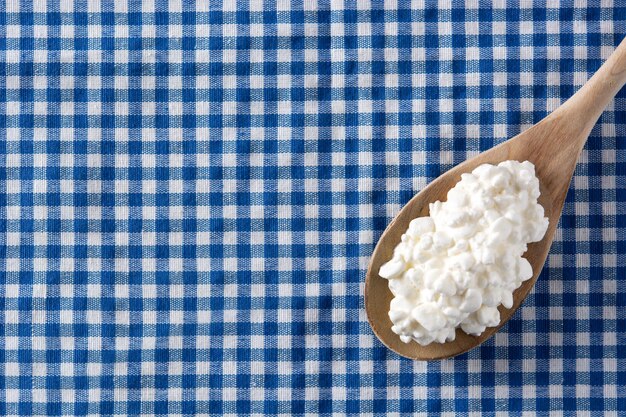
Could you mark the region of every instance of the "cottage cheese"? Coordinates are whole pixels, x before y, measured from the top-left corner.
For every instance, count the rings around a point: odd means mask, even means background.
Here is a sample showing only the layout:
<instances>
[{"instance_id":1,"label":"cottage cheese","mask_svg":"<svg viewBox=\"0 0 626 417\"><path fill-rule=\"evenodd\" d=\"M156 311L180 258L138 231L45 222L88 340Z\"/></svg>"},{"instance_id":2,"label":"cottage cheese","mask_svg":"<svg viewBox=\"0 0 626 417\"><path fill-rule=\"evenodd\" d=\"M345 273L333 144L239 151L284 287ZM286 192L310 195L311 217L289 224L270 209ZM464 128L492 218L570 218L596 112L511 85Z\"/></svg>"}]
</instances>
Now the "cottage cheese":
<instances>
[{"instance_id":1,"label":"cottage cheese","mask_svg":"<svg viewBox=\"0 0 626 417\"><path fill-rule=\"evenodd\" d=\"M536 202L541 192L532 162L505 161L496 166L485 164L461 176L461 181L447 193L447 202L436 201L430 205L430 216L413 219L394 251L393 258L380 268L379 275L389 280L389 287L394 296L391 302L389 316L393 324L392 329L406 343L414 340L423 346L435 342L442 343L454 340L457 326L470 335L479 335L488 327L496 326L500 323L499 304L511 309L513 303L512 292L533 275L532 267L522 255L527 249L527 243L541 241L548 227L548 219L544 217L544 208Z\"/></svg>"}]
</instances>

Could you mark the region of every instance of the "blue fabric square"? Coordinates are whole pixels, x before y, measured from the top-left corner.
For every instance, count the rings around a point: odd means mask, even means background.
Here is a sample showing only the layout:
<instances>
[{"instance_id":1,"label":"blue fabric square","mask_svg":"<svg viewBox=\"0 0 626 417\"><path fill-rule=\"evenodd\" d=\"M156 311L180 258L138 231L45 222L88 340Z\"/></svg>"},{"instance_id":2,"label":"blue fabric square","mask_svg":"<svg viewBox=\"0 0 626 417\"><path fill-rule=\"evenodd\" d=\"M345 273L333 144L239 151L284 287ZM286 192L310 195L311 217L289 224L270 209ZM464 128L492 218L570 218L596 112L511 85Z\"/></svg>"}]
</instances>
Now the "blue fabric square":
<instances>
[{"instance_id":1,"label":"blue fabric square","mask_svg":"<svg viewBox=\"0 0 626 417\"><path fill-rule=\"evenodd\" d=\"M416 4L402 0L395 3L336 3L212 2L207 5L156 3L153 10L132 2L98 6L19 3L0 12L0 206L0 369L0 415L241 415L368 414L446 412L455 414L617 412L625 409L626 357L621 347L626 329L626 288L619 278L626 275L626 140L623 92L595 127L576 171L550 255L533 291L514 318L483 346L446 362L419 363L396 356L378 341L365 321L361 286L374 244L401 206L435 177L471 155L494 146L540 120L579 88L626 34L625 7L563 2L556 8L514 1L499 8L466 2Z\"/></svg>"}]
</instances>

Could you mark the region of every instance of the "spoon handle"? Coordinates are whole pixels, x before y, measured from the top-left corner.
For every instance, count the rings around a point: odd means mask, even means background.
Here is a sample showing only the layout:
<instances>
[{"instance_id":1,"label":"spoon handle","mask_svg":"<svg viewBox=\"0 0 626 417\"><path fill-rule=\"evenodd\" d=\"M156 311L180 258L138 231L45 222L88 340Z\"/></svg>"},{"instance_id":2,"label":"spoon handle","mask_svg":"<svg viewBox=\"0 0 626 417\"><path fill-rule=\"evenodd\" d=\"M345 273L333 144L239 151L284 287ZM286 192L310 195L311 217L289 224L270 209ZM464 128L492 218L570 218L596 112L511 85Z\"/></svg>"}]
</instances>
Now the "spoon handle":
<instances>
[{"instance_id":1,"label":"spoon handle","mask_svg":"<svg viewBox=\"0 0 626 417\"><path fill-rule=\"evenodd\" d=\"M626 37L605 62L589 80L568 100L556 111L559 112L568 113L572 115L571 121L576 123L580 132L585 132L587 136L608 104L626 83Z\"/></svg>"}]
</instances>

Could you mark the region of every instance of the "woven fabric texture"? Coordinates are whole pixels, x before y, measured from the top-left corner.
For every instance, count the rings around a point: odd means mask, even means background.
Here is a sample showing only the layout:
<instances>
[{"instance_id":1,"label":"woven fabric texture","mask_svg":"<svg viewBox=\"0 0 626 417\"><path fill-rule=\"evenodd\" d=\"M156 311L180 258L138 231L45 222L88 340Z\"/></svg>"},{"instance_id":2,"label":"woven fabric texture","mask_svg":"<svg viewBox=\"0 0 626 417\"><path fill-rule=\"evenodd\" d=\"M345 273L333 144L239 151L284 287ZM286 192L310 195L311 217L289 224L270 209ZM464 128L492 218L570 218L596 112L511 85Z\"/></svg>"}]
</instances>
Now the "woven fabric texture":
<instances>
[{"instance_id":1,"label":"woven fabric texture","mask_svg":"<svg viewBox=\"0 0 626 417\"><path fill-rule=\"evenodd\" d=\"M403 204L433 179L456 164L530 127L574 93L602 63L626 34L626 5L617 1L551 1L549 9L530 1L204 1L0 1L0 415L22 416L139 415L398 415L446 412L450 415L614 415L626 410L626 95L621 92L593 130L578 164L550 256L533 292L508 324L483 346L454 359L429 363L407 360L386 349L374 336L366 320L362 298L366 265L376 240Z\"/></svg>"}]
</instances>

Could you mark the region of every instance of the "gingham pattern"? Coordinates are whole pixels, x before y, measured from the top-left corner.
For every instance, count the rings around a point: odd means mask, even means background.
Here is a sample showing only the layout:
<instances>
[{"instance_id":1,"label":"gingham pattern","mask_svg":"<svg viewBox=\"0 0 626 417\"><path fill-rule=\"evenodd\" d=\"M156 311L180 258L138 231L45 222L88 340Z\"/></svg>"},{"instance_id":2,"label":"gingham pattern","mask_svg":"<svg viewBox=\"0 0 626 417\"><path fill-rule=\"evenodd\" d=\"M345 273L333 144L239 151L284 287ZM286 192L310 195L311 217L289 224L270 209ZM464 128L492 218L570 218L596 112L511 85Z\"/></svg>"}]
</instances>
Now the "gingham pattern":
<instances>
[{"instance_id":1,"label":"gingham pattern","mask_svg":"<svg viewBox=\"0 0 626 417\"><path fill-rule=\"evenodd\" d=\"M529 127L575 92L626 34L626 5L616 1L550 1L551 8L533 8L533 2L314 1L211 1L198 4L176 1L2 1L0 13L0 415L200 415L403 414L413 412L515 415L554 414L609 415L626 410L626 107L623 92L594 129L578 165L550 257L534 291L506 327L483 346L455 359L427 364L400 358L377 342L366 321L362 299L364 272L375 241L402 205L432 179L459 162Z\"/></svg>"}]
</instances>

